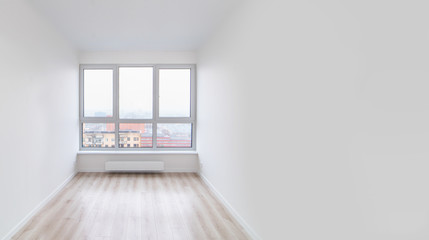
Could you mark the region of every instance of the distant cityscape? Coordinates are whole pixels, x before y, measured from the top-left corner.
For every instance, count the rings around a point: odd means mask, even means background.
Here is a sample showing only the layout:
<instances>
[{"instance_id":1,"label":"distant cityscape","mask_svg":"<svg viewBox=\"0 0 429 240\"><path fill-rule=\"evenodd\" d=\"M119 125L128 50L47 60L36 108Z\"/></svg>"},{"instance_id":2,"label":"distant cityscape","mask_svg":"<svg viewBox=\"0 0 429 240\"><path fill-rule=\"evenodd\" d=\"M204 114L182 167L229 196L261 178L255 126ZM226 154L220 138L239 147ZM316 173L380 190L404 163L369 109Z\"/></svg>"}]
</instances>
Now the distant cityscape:
<instances>
[{"instance_id":1,"label":"distant cityscape","mask_svg":"<svg viewBox=\"0 0 429 240\"><path fill-rule=\"evenodd\" d=\"M184 124L158 124L157 137L157 148L192 148L192 129L191 124L186 123ZM119 148L153 148L152 133L152 123L121 123L119 131L119 140L118 144ZM82 147L87 148L115 148L115 123L84 123L83 126Z\"/></svg>"}]
</instances>

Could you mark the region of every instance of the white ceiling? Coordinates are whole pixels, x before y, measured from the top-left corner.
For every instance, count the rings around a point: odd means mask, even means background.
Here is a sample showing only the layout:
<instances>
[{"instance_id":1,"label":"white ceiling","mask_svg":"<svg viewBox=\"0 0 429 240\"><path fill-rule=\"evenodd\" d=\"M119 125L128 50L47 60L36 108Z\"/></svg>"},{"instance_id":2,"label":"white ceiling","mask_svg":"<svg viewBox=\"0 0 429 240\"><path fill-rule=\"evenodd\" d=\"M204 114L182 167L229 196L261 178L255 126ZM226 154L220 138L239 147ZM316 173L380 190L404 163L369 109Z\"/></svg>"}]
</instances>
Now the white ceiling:
<instances>
[{"instance_id":1,"label":"white ceiling","mask_svg":"<svg viewBox=\"0 0 429 240\"><path fill-rule=\"evenodd\" d=\"M243 0L27 0L43 15L80 50L85 51L127 51L131 50L182 51L196 50L209 36L216 27Z\"/></svg>"}]
</instances>

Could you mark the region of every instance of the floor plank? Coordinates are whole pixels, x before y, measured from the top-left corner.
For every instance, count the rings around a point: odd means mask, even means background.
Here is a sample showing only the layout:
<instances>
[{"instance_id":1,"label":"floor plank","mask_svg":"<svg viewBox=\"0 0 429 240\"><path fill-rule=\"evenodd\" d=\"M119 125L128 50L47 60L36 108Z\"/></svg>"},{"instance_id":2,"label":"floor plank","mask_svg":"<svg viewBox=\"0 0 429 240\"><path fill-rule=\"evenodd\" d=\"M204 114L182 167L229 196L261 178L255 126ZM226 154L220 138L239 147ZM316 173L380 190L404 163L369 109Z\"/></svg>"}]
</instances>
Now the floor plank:
<instances>
[{"instance_id":1,"label":"floor plank","mask_svg":"<svg viewBox=\"0 0 429 240\"><path fill-rule=\"evenodd\" d=\"M216 199L197 174L191 173L147 173L143 174L135 173L78 173L73 180L11 239L15 240L40 239L48 240L53 239L105 239L110 240L133 239L148 239L169 240L194 239L198 240L211 239L249 239L242 228Z\"/></svg>"}]
</instances>

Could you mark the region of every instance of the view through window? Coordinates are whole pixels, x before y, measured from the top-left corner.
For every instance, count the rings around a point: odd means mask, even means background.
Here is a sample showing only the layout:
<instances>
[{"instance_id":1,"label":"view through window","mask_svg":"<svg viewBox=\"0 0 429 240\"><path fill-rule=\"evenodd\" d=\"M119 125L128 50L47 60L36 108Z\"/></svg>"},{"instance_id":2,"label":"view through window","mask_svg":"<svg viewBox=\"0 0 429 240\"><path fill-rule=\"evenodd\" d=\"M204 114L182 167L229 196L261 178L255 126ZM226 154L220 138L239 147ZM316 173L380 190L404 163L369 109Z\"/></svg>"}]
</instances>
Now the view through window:
<instances>
[{"instance_id":1,"label":"view through window","mask_svg":"<svg viewBox=\"0 0 429 240\"><path fill-rule=\"evenodd\" d=\"M195 65L162 65L140 66L105 65L81 65L80 96L81 150L100 149L134 150L161 149L194 149L195 123Z\"/></svg>"}]
</instances>

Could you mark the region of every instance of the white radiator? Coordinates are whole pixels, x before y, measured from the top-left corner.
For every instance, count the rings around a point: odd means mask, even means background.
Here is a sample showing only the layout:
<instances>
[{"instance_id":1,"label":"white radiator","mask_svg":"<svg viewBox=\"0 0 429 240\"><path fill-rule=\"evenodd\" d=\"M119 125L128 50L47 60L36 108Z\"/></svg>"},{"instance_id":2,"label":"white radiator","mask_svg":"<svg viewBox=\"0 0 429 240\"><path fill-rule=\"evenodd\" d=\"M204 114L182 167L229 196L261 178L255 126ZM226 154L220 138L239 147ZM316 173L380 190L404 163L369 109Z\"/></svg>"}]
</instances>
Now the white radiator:
<instances>
[{"instance_id":1,"label":"white radiator","mask_svg":"<svg viewBox=\"0 0 429 240\"><path fill-rule=\"evenodd\" d=\"M108 171L119 171L123 172L130 171L128 172L147 171L163 171L164 169L164 162L162 161L107 161L109 162L105 162L105 170Z\"/></svg>"}]
</instances>

